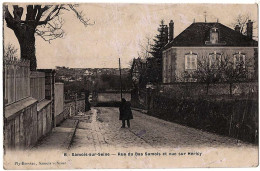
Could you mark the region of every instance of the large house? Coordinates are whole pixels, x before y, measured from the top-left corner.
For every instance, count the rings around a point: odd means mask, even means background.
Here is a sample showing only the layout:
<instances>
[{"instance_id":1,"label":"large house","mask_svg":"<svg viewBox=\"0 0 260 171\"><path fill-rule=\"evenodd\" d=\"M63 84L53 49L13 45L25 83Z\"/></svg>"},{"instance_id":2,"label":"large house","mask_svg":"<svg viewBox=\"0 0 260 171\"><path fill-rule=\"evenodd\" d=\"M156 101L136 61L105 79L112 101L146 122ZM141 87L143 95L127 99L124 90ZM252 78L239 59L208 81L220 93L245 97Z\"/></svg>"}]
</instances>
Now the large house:
<instances>
[{"instance_id":1,"label":"large house","mask_svg":"<svg viewBox=\"0 0 260 171\"><path fill-rule=\"evenodd\" d=\"M249 20L247 24L247 35L241 35L239 25L234 30L220 23L216 22L211 23L203 22L199 22L193 23L176 37L169 42L163 49L163 70L162 75L163 79L163 83L170 83L183 81L182 77L184 72L194 71L198 69L198 61L203 59L206 57L210 63L220 60L224 56L228 56L237 60L242 60L246 63L250 61L252 64L250 70L252 76L257 73L258 46L258 42L252 39L253 31L253 23Z\"/></svg>"}]
</instances>

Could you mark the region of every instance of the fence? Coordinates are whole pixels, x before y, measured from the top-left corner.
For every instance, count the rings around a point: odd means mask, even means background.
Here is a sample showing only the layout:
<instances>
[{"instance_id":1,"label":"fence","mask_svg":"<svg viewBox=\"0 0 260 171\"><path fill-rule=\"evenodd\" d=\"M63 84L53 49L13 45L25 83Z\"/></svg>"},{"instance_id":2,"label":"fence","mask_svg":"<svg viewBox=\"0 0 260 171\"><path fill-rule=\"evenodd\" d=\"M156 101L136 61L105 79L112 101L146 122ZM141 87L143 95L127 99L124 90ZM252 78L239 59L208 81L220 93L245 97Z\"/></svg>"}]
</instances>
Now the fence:
<instances>
[{"instance_id":1,"label":"fence","mask_svg":"<svg viewBox=\"0 0 260 171\"><path fill-rule=\"evenodd\" d=\"M20 149L27 148L34 145L38 140L51 131L52 125L52 99L45 99L45 73L43 72L30 71L29 66L29 61L21 60L14 58L5 58L4 61L4 89L5 97L4 120L4 144L5 148L10 149Z\"/></svg>"},{"instance_id":2,"label":"fence","mask_svg":"<svg viewBox=\"0 0 260 171\"><path fill-rule=\"evenodd\" d=\"M30 96L30 78L29 61L23 60L19 60L15 58L5 58L4 61L4 75L5 79L4 83L5 93L5 105L8 105Z\"/></svg>"},{"instance_id":3,"label":"fence","mask_svg":"<svg viewBox=\"0 0 260 171\"><path fill-rule=\"evenodd\" d=\"M36 99L40 102L41 101L45 98L45 73L43 72L38 72L34 71L34 72L32 71L30 75L30 96Z\"/></svg>"}]
</instances>

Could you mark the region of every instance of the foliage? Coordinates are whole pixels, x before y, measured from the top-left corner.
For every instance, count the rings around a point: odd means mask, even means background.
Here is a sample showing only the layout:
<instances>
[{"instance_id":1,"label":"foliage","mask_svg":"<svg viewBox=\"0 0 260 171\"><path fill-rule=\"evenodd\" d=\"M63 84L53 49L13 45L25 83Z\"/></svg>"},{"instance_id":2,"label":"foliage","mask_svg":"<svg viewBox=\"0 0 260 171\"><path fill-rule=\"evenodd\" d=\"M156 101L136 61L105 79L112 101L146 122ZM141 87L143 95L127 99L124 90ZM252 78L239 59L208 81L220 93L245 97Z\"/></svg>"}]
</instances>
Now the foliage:
<instances>
[{"instance_id":1,"label":"foliage","mask_svg":"<svg viewBox=\"0 0 260 171\"><path fill-rule=\"evenodd\" d=\"M163 19L160 24L158 30L159 34L157 34L153 40L155 42L152 45L150 53L154 59L151 59L149 64L149 61L148 64L148 69L147 73L154 73L152 74L148 74L147 76L150 82L155 83L157 83L161 81L162 79L162 53L161 49L168 43L168 28L166 24L165 26Z\"/></svg>"},{"instance_id":2,"label":"foliage","mask_svg":"<svg viewBox=\"0 0 260 171\"><path fill-rule=\"evenodd\" d=\"M104 91L109 90L120 90L120 76L118 75L106 74L102 74L97 84L97 88L100 90ZM121 78L122 86L122 90L129 90L131 87L131 79L129 75L122 75Z\"/></svg>"},{"instance_id":3,"label":"foliage","mask_svg":"<svg viewBox=\"0 0 260 171\"><path fill-rule=\"evenodd\" d=\"M149 113L150 115L155 116L168 121L171 121L188 126L207 131L236 138L250 142L256 143L258 140L258 135L256 136L255 132L258 128L258 110L257 108L258 104L257 100L242 99L238 100L216 100L218 101L212 99L208 100L202 99L187 99L171 98L156 96L155 95L153 105L154 105Z\"/></svg>"}]
</instances>

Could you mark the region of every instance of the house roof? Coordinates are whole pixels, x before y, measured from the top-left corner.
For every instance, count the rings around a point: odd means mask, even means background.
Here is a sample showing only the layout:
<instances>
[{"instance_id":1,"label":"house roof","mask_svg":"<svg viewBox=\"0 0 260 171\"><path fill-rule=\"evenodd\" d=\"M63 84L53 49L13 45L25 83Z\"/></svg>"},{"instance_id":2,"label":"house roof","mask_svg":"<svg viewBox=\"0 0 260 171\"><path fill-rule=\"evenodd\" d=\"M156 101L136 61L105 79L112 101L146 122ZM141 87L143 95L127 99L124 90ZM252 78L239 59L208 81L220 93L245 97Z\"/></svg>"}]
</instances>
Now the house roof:
<instances>
[{"instance_id":1,"label":"house roof","mask_svg":"<svg viewBox=\"0 0 260 171\"><path fill-rule=\"evenodd\" d=\"M244 46L248 47L253 46L258 46L258 42L234 30L220 23L214 23L196 22L198 23L193 23L170 42L164 46L163 50L173 46L194 46L192 47L201 46ZM219 38L220 44L206 44L205 42L210 40L210 29L214 27L217 28L219 32Z\"/></svg>"},{"instance_id":2,"label":"house roof","mask_svg":"<svg viewBox=\"0 0 260 171\"><path fill-rule=\"evenodd\" d=\"M135 66L138 68L139 71L141 68L141 64L145 64L147 62L145 60L138 57L139 58L134 58L133 61L133 63L131 67L130 72L132 73Z\"/></svg>"}]
</instances>

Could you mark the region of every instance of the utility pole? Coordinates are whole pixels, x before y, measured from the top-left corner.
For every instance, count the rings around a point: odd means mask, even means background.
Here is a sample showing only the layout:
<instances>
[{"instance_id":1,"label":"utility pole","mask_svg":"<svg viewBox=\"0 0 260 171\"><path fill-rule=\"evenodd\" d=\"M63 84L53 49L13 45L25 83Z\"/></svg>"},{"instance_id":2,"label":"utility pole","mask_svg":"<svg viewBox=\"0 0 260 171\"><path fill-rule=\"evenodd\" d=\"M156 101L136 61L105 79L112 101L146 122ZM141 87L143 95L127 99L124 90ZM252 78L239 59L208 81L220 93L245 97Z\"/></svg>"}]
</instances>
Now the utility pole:
<instances>
[{"instance_id":1,"label":"utility pole","mask_svg":"<svg viewBox=\"0 0 260 171\"><path fill-rule=\"evenodd\" d=\"M121 68L120 57L119 60L119 64L120 78L120 87L121 99L123 98L122 93L122 85L121 72Z\"/></svg>"},{"instance_id":2,"label":"utility pole","mask_svg":"<svg viewBox=\"0 0 260 171\"><path fill-rule=\"evenodd\" d=\"M207 11L204 11L205 23L207 22Z\"/></svg>"}]
</instances>

